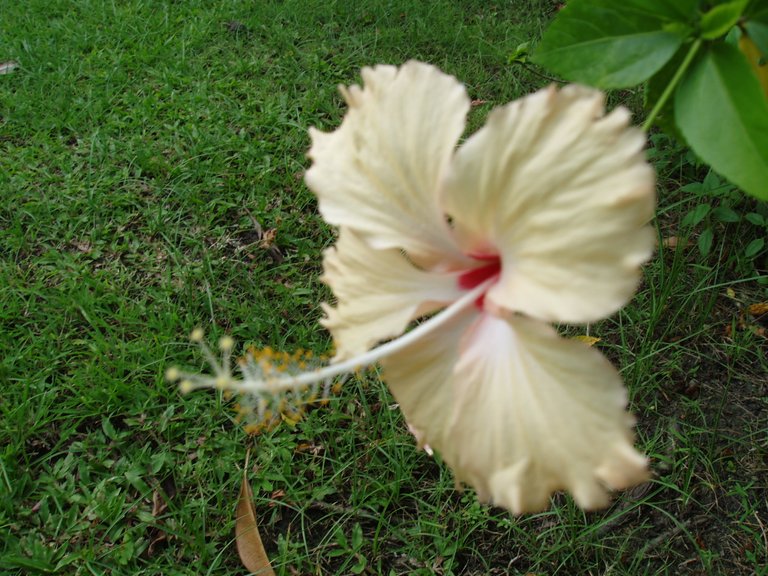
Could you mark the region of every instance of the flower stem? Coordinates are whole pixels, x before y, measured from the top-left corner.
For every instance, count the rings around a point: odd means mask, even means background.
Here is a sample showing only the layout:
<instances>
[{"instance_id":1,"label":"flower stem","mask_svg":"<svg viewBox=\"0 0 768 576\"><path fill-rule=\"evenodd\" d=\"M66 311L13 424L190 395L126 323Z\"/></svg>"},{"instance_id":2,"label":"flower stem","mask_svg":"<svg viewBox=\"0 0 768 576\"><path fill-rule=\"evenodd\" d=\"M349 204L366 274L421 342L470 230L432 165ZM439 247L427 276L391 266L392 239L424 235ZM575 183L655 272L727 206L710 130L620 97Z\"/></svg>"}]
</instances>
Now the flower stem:
<instances>
[{"instance_id":1,"label":"flower stem","mask_svg":"<svg viewBox=\"0 0 768 576\"><path fill-rule=\"evenodd\" d=\"M646 119L642 127L643 131L648 132L661 110L671 96L674 90L677 86L680 80L692 62L702 43L702 38L697 38L693 43L680 66L677 70L669 83L656 103Z\"/></svg>"}]
</instances>

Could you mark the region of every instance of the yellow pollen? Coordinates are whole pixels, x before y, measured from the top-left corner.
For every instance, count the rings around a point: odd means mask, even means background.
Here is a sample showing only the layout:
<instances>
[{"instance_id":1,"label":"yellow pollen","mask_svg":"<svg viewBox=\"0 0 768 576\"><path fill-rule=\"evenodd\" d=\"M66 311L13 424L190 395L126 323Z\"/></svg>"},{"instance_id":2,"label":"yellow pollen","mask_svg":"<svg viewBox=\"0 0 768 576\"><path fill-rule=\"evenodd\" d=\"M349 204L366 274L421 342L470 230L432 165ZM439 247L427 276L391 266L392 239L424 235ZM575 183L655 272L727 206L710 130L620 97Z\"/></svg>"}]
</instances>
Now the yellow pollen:
<instances>
[{"instance_id":1,"label":"yellow pollen","mask_svg":"<svg viewBox=\"0 0 768 576\"><path fill-rule=\"evenodd\" d=\"M244 426L244 430L247 434L251 435L255 435L260 433L263 427L262 423L251 423L253 424L248 424Z\"/></svg>"}]
</instances>

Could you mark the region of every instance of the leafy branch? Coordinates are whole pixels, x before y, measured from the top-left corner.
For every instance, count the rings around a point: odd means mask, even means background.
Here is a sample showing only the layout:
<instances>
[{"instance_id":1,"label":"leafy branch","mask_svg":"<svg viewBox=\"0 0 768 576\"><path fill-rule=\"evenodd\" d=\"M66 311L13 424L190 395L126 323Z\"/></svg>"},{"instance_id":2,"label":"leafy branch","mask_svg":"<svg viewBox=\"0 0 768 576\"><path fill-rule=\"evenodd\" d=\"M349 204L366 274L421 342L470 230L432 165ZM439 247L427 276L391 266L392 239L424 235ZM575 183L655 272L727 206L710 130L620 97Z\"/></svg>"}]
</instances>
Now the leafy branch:
<instances>
[{"instance_id":1,"label":"leafy branch","mask_svg":"<svg viewBox=\"0 0 768 576\"><path fill-rule=\"evenodd\" d=\"M547 30L533 58L534 62L567 79L605 89L630 87L645 83L648 115L643 127L647 131L655 124L677 138L681 138L709 165L747 193L763 200L768 199L768 9L764 0L738 0L707 2L703 0L598 0L571 0L561 11Z\"/></svg>"}]
</instances>

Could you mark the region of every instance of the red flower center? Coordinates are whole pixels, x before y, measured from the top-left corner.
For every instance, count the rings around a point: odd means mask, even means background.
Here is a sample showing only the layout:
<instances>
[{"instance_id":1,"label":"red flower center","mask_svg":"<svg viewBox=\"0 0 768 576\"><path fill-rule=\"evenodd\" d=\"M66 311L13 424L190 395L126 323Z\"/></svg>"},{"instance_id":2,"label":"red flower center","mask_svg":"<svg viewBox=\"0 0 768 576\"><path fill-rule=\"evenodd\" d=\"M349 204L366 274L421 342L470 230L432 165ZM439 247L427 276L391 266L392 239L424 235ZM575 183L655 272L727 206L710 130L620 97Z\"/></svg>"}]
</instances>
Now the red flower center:
<instances>
[{"instance_id":1,"label":"red flower center","mask_svg":"<svg viewBox=\"0 0 768 576\"><path fill-rule=\"evenodd\" d=\"M487 262L487 264L470 270L461 274L458 279L459 287L464 290L470 290L486 281L499 275L501 271L501 258L497 255L473 256L475 259ZM475 302L476 306L482 309L485 295L486 294L482 294Z\"/></svg>"}]
</instances>

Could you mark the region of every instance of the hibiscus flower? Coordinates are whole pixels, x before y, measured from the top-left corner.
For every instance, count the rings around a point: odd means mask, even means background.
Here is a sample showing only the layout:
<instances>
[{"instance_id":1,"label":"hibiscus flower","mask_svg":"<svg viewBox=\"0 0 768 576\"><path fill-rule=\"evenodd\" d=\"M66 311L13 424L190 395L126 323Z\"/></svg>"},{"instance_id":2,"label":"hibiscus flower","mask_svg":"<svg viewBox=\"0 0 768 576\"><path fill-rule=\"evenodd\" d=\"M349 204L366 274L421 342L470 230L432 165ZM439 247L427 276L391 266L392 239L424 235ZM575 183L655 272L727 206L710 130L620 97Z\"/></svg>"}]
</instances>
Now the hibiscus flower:
<instances>
[{"instance_id":1,"label":"hibiscus flower","mask_svg":"<svg viewBox=\"0 0 768 576\"><path fill-rule=\"evenodd\" d=\"M654 173L644 158L644 134L629 124L629 113L620 107L605 115L603 94L583 86L550 87L491 111L484 127L459 145L471 103L462 84L431 65L412 61L400 67L380 66L362 69L363 87L340 88L349 108L340 128L327 134L313 128L307 184L317 196L321 215L339 230L338 242L324 254L324 280L334 292L335 305L324 305L324 325L333 335L337 355L328 367L301 372L305 357L250 351L241 362L242 379L230 374L230 338L223 343L224 358L219 364L204 345L216 377L192 376L173 371L171 379L183 378L182 389L215 386L253 396L260 419L272 413L277 399L313 385L311 396L339 375L380 361L384 377L420 444L438 452L460 482L474 487L480 498L518 514L546 508L553 492L567 489L580 507L591 509L607 505L609 491L628 487L647 479L647 460L633 448L633 418L626 411L626 392L617 371L598 351L581 342L559 336L551 323L588 323L610 316L628 301L639 283L640 267L651 255L655 238L648 224L654 209Z\"/></svg>"},{"instance_id":2,"label":"hibiscus flower","mask_svg":"<svg viewBox=\"0 0 768 576\"><path fill-rule=\"evenodd\" d=\"M384 378L420 442L438 451L460 481L475 487L480 498L518 513L545 509L554 490L568 490L580 506L588 510L607 504L607 489L622 489L647 479L647 460L633 448L632 417L625 411L626 393L616 369L596 350L576 341L560 337L548 323L587 323L607 317L626 303L637 287L641 265L652 253L655 238L648 224L654 210L654 172L644 159L644 133L629 126L629 113L621 107L605 115L603 94L581 86L550 87L492 111L484 126L457 148L471 103L462 84L430 65L411 61L401 67L379 66L362 70L363 87L340 88L349 108L340 128L327 134L313 129L307 185L316 193L323 218L340 229L337 244L324 255L324 279L335 295L336 305L326 306L324 324L334 337L338 361L356 359L380 342L401 336L413 322L456 302L473 290L471 301L453 308L440 326L381 358Z\"/></svg>"}]
</instances>

